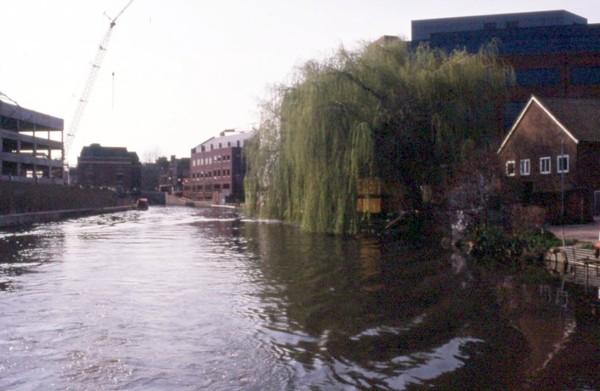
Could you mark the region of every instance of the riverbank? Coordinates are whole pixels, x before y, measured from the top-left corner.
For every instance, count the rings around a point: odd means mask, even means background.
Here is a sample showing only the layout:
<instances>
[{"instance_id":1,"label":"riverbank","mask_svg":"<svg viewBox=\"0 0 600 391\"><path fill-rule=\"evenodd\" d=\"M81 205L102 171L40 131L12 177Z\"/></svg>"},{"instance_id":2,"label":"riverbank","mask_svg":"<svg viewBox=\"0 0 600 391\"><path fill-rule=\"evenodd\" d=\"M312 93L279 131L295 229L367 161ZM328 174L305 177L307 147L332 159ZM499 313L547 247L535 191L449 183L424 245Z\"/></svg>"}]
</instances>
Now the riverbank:
<instances>
[{"instance_id":1,"label":"riverbank","mask_svg":"<svg viewBox=\"0 0 600 391\"><path fill-rule=\"evenodd\" d=\"M57 221L73 218L119 212L135 209L135 205L125 205L123 206L119 206L99 208L91 208L69 209L39 212L11 214L5 215L0 215L0 229L42 223Z\"/></svg>"},{"instance_id":2,"label":"riverbank","mask_svg":"<svg viewBox=\"0 0 600 391\"><path fill-rule=\"evenodd\" d=\"M235 209L239 209L239 206L235 205L227 204L216 204L211 201L203 201L193 200L188 198L175 196L170 194L166 194L166 206L183 206L199 208L214 208Z\"/></svg>"}]
</instances>

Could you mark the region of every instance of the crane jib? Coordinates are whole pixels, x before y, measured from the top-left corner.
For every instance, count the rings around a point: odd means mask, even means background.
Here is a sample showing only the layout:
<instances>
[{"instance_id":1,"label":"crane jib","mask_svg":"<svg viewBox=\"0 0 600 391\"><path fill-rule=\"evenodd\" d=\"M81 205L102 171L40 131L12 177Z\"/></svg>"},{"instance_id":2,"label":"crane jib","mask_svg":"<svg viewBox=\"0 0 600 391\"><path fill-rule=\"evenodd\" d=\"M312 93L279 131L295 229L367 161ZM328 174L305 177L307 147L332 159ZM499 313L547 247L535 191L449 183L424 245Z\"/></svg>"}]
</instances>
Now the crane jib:
<instances>
[{"instance_id":1,"label":"crane jib","mask_svg":"<svg viewBox=\"0 0 600 391\"><path fill-rule=\"evenodd\" d=\"M129 0L128 2L114 18L110 22L109 27L104 36L98 48L88 77L74 114L71 120L70 127L70 132L66 133L68 137L64 145L65 155L70 150L82 119L85 109L94 86L94 84L108 48L111 34L113 29L116 25L117 19L121 17L124 12L130 7L134 0Z\"/></svg>"}]
</instances>

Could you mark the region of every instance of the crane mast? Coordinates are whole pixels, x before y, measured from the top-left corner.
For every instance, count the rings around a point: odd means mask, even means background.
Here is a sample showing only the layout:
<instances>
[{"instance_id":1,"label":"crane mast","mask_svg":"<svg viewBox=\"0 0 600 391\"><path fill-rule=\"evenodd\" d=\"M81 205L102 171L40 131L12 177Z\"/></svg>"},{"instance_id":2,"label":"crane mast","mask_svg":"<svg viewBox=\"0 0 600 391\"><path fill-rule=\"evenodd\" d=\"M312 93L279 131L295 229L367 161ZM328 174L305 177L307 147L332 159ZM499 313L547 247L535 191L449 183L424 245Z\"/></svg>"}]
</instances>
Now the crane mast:
<instances>
[{"instance_id":1,"label":"crane mast","mask_svg":"<svg viewBox=\"0 0 600 391\"><path fill-rule=\"evenodd\" d=\"M65 152L65 156L71 148L78 130L94 86L99 72L103 63L108 47L112 33L117 21L121 16L133 2L135 0L129 0L128 2L114 18L110 22L109 27L105 33L99 46L98 47L91 69L82 92L79 99L73 116L70 124L70 128L67 134L67 139L64 146Z\"/></svg>"}]
</instances>

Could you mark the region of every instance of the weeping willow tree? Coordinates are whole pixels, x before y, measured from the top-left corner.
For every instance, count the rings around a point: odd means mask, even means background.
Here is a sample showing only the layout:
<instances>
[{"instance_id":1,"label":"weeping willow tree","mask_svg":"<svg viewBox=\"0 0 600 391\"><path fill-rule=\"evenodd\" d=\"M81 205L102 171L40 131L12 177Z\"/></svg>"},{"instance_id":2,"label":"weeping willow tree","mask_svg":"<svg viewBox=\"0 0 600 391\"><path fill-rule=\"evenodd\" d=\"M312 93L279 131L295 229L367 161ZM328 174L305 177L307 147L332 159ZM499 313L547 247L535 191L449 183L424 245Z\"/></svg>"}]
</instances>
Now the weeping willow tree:
<instances>
[{"instance_id":1,"label":"weeping willow tree","mask_svg":"<svg viewBox=\"0 0 600 391\"><path fill-rule=\"evenodd\" d=\"M278 218L298 224L305 230L318 232L355 233L363 216L356 212L357 186L361 178L375 177L402 182L415 206L420 202L420 186L438 181L467 157L465 151L478 147L484 148L499 135L500 113L513 77L512 71L498 61L493 49L487 48L474 55L459 50L449 54L423 46L413 50L405 41L369 44L354 53L341 49L332 57L323 62L310 61L301 68L293 85L279 88L263 108L263 117L256 136L247 146L246 200L250 212L261 217Z\"/></svg>"}]
</instances>

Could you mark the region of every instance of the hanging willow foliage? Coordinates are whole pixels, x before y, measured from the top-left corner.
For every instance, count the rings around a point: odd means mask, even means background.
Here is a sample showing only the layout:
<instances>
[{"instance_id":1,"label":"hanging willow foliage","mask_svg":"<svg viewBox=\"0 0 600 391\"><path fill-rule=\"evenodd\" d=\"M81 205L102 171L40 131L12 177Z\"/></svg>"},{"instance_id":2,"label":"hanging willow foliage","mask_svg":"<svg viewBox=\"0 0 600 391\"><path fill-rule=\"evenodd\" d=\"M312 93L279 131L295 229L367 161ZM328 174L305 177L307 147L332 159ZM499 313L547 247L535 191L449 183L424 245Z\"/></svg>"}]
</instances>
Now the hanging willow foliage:
<instances>
[{"instance_id":1,"label":"hanging willow foliage","mask_svg":"<svg viewBox=\"0 0 600 391\"><path fill-rule=\"evenodd\" d=\"M357 186L360 178L374 177L399 181L410 190L408 194L418 194L419 186L437 181L465 158L465 145L484 147L498 136L501 119L498 115L507 96L507 88L513 78L512 71L498 62L493 49L486 49L475 55L460 51L449 54L423 46L412 50L407 42L398 41L370 44L355 53L340 49L332 58L322 62L309 62L300 69L297 81L292 86L280 88L275 95L263 108L263 117L256 136L247 146L246 201L250 212L261 217L276 218L299 224L305 230L319 232L356 233L362 216L356 212Z\"/></svg>"}]
</instances>

